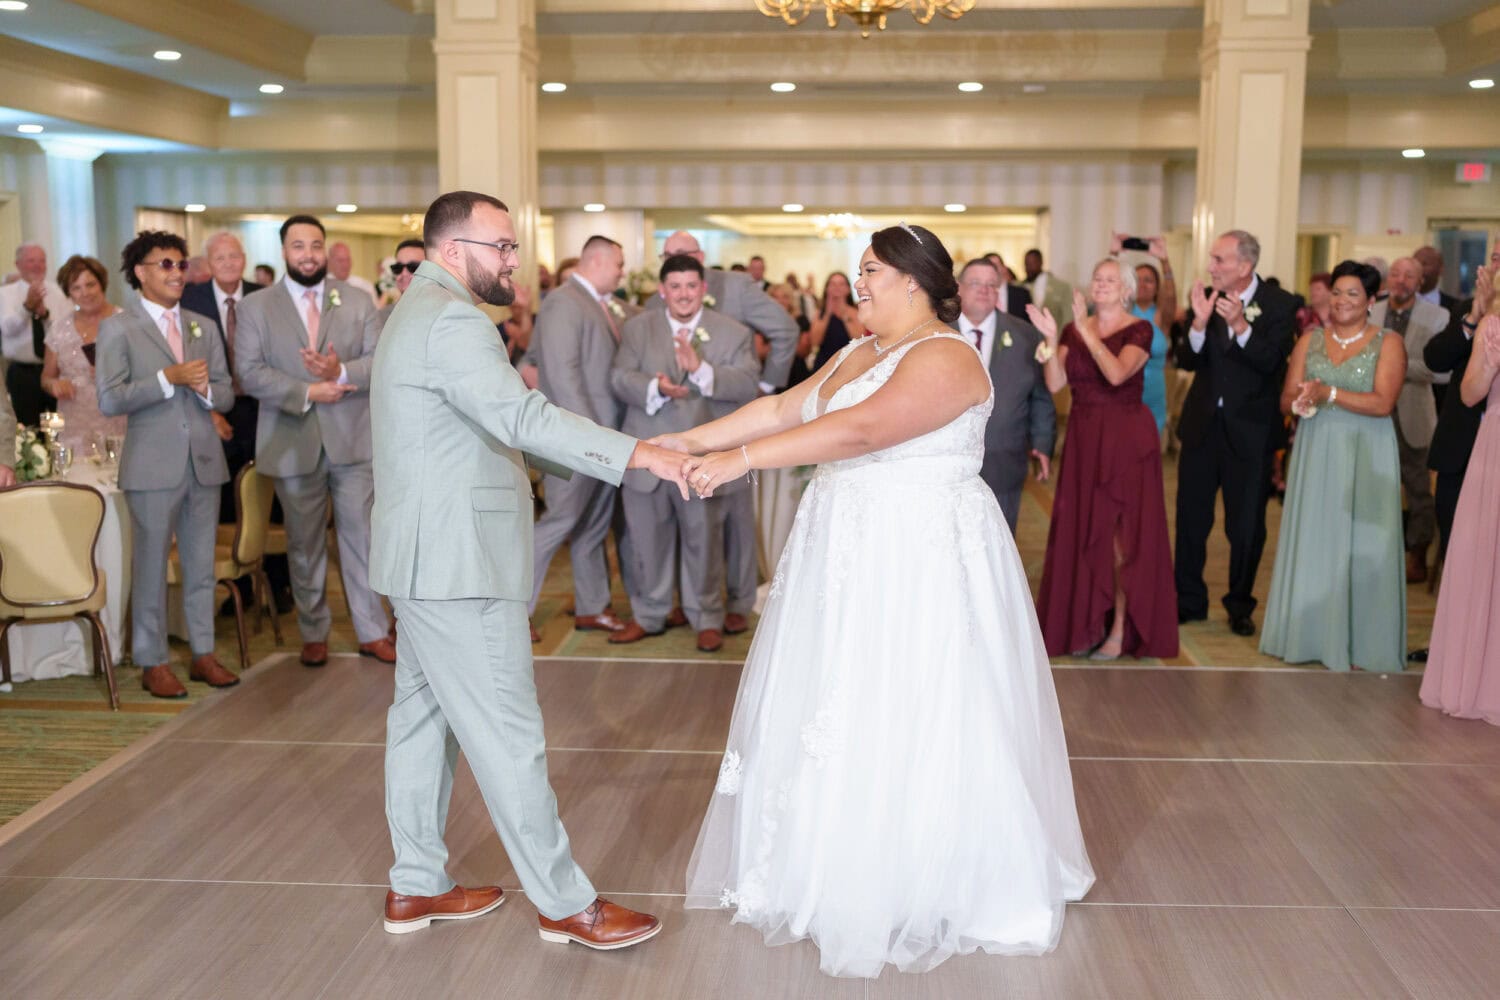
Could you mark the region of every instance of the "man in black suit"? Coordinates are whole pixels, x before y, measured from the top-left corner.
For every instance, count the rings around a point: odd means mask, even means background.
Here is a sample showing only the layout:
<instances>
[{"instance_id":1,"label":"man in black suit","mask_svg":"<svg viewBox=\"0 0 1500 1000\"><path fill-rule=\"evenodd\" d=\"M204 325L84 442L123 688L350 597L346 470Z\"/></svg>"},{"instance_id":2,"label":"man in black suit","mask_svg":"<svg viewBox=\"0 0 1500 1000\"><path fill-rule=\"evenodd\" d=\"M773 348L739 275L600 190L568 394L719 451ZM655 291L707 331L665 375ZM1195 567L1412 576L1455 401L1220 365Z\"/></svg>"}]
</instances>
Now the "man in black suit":
<instances>
[{"instance_id":1,"label":"man in black suit","mask_svg":"<svg viewBox=\"0 0 1500 1000\"><path fill-rule=\"evenodd\" d=\"M1210 290L1196 281L1191 296L1193 316L1189 334L1176 353L1179 368L1196 373L1179 421L1181 448L1176 513L1175 571L1180 623L1207 618L1208 594L1203 577L1207 539L1213 525L1216 494L1222 489L1230 551L1229 589L1223 600L1234 634L1250 636L1255 630L1251 615L1257 603L1252 591L1266 536L1265 509L1270 493L1273 456L1283 436L1279 401L1287 360L1295 340L1295 300L1291 295L1266 283L1255 272L1260 250L1257 238L1239 229L1218 237L1209 253Z\"/></svg>"},{"instance_id":2,"label":"man in black suit","mask_svg":"<svg viewBox=\"0 0 1500 1000\"><path fill-rule=\"evenodd\" d=\"M981 477L991 487L1014 536L1022 492L1033 458L1039 463L1038 480L1048 480L1056 430L1056 410L1035 353L1043 335L1033 326L997 309L997 298L1004 278L986 257L967 262L958 277L962 311L957 323L959 332L972 341L986 364L993 384L994 404L986 429Z\"/></svg>"},{"instance_id":3,"label":"man in black suit","mask_svg":"<svg viewBox=\"0 0 1500 1000\"><path fill-rule=\"evenodd\" d=\"M212 280L187 285L181 301L184 308L219 320L218 331L231 373L235 371L235 343L238 309L245 296L262 289L263 285L244 280L246 256L239 238L227 231L220 231L207 238L204 250ZM236 377L234 381L234 405L227 415L213 414L215 428L223 442L230 481L224 485L220 506L220 523L233 523L235 515L233 481L238 471L254 457L258 404L255 398L244 393ZM278 603L285 610L292 609L285 555L266 557L265 567ZM241 582L242 593L249 595L248 577Z\"/></svg>"},{"instance_id":4,"label":"man in black suit","mask_svg":"<svg viewBox=\"0 0 1500 1000\"><path fill-rule=\"evenodd\" d=\"M1422 275L1418 297L1448 310L1450 318L1460 316L1464 302L1439 288L1445 264L1444 257L1436 247L1428 245L1418 248L1412 255L1422 268ZM1447 386L1433 383L1431 388L1437 408L1440 413L1444 405Z\"/></svg>"},{"instance_id":5,"label":"man in black suit","mask_svg":"<svg viewBox=\"0 0 1500 1000\"><path fill-rule=\"evenodd\" d=\"M1010 280L1012 273L998 252L990 251L984 255L984 259L988 260L998 272L1001 283L998 298L998 310L1026 321L1027 317L1026 306L1032 303L1031 295L1026 288Z\"/></svg>"}]
</instances>

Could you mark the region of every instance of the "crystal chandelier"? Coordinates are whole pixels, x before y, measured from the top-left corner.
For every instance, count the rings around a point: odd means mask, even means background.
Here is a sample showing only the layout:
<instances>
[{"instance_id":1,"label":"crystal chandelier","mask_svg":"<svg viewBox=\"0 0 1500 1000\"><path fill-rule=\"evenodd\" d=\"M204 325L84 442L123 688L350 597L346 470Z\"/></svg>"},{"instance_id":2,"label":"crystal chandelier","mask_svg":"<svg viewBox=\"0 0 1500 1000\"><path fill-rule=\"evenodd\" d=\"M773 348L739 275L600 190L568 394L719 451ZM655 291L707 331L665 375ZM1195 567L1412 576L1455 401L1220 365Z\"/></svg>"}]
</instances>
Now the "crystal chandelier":
<instances>
[{"instance_id":1,"label":"crystal chandelier","mask_svg":"<svg viewBox=\"0 0 1500 1000\"><path fill-rule=\"evenodd\" d=\"M852 213L835 213L816 216L812 220L815 231L820 239L829 240L843 240L861 231L871 229L870 225L864 218Z\"/></svg>"},{"instance_id":2,"label":"crystal chandelier","mask_svg":"<svg viewBox=\"0 0 1500 1000\"><path fill-rule=\"evenodd\" d=\"M766 16L779 17L789 25L798 25L808 17L817 1L824 6L828 27L835 28L840 14L847 16L858 25L862 37L869 38L872 29L885 30L888 12L904 8L908 9L919 24L926 25L939 13L950 19L957 19L974 8L976 0L755 0L757 9Z\"/></svg>"}]
</instances>

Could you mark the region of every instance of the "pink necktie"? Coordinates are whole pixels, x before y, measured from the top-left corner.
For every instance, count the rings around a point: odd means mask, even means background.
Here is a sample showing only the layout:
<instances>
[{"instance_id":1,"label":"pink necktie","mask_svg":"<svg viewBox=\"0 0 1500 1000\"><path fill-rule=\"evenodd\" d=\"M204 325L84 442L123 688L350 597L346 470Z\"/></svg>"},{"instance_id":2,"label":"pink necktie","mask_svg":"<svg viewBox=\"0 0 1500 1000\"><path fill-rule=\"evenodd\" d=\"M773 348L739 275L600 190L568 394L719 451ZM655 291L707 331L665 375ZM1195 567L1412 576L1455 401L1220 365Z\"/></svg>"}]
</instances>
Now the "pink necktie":
<instances>
[{"instance_id":1,"label":"pink necktie","mask_svg":"<svg viewBox=\"0 0 1500 1000\"><path fill-rule=\"evenodd\" d=\"M617 324L613 313L609 307L613 296L601 296L599 300L601 307L605 313L607 324L614 338L619 341L621 337L621 332Z\"/></svg>"},{"instance_id":2,"label":"pink necktie","mask_svg":"<svg viewBox=\"0 0 1500 1000\"><path fill-rule=\"evenodd\" d=\"M165 325L165 335L169 348L177 362L181 364L184 360L184 349L181 335L173 311L165 311L164 315Z\"/></svg>"},{"instance_id":3,"label":"pink necktie","mask_svg":"<svg viewBox=\"0 0 1500 1000\"><path fill-rule=\"evenodd\" d=\"M313 289L307 289L304 293L303 297L306 304L306 311L305 316L308 334L309 347L314 351L318 351L318 334L320 314L316 297Z\"/></svg>"}]
</instances>

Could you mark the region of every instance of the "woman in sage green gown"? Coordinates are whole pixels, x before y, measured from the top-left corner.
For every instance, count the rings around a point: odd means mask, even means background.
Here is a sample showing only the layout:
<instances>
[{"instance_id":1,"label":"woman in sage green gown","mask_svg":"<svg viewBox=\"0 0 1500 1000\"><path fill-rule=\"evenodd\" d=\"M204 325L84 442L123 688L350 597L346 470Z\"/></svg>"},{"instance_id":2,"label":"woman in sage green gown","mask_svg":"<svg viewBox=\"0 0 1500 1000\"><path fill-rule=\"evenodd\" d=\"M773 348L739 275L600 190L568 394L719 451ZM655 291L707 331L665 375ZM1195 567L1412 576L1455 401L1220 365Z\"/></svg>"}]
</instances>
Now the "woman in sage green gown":
<instances>
[{"instance_id":1,"label":"woman in sage green gown","mask_svg":"<svg viewBox=\"0 0 1500 1000\"><path fill-rule=\"evenodd\" d=\"M1291 663L1320 662L1334 670L1402 671L1405 662L1406 616L1399 459L1392 414L1408 362L1401 337L1367 323L1368 307L1380 284L1379 273L1369 266L1346 260L1333 271L1331 321L1326 328L1308 331L1293 350L1282 395L1282 409L1302 417L1297 433L1260 650Z\"/></svg>"}]
</instances>

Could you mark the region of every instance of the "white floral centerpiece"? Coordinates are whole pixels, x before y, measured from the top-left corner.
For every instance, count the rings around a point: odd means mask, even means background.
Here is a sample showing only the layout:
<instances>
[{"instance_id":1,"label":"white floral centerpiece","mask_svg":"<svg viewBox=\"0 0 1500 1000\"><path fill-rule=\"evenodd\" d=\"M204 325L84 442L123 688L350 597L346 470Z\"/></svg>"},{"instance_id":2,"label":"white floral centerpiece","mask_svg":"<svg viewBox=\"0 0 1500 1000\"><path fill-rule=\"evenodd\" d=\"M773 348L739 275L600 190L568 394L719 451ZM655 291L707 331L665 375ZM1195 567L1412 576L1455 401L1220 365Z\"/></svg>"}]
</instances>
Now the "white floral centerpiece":
<instances>
[{"instance_id":1,"label":"white floral centerpiece","mask_svg":"<svg viewBox=\"0 0 1500 1000\"><path fill-rule=\"evenodd\" d=\"M14 473L18 482L28 482L46 478L51 473L51 459L49 449L35 428L28 428L18 424L16 430Z\"/></svg>"},{"instance_id":2,"label":"white floral centerpiece","mask_svg":"<svg viewBox=\"0 0 1500 1000\"><path fill-rule=\"evenodd\" d=\"M657 275L649 269L641 268L630 272L626 277L625 282L626 290L636 304L644 305L649 298L656 293L658 286Z\"/></svg>"}]
</instances>

